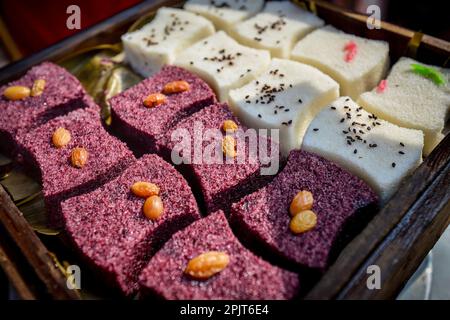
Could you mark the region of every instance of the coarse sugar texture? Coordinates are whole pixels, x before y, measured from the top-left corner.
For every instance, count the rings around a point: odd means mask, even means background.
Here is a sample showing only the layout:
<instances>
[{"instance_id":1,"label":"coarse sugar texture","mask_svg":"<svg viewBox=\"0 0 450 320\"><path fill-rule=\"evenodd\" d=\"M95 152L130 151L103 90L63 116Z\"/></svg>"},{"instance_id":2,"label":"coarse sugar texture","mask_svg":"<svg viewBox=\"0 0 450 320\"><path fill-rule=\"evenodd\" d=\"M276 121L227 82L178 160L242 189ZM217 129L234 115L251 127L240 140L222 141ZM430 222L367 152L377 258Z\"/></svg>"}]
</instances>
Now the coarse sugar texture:
<instances>
[{"instance_id":1,"label":"coarse sugar texture","mask_svg":"<svg viewBox=\"0 0 450 320\"><path fill-rule=\"evenodd\" d=\"M114 97L110 100L112 116L112 124L113 130L140 153L148 153L156 151L156 142L168 130L179 121L204 107L216 102L215 94L204 81L190 72L182 68L173 66L164 66L161 71L152 77L146 79L129 89ZM144 99L150 95L156 93L161 93L165 85L174 81L186 81L189 85L189 90L183 92L168 94L164 103L151 108L144 105Z\"/></svg>"},{"instance_id":2,"label":"coarse sugar texture","mask_svg":"<svg viewBox=\"0 0 450 320\"><path fill-rule=\"evenodd\" d=\"M275 167L279 162L278 145L274 144L264 135L259 135L257 131L249 132L232 113L226 104L219 103L207 107L187 118L167 132L164 138L159 142L159 151L166 158L180 165L180 169L196 187L195 189L202 193L200 197L208 213L221 209L226 210L231 204L243 196L256 190L267 182L278 171ZM226 133L224 129L224 121L232 120L236 125L236 131ZM223 151L224 139L229 139L236 144L231 147L231 151ZM263 167L268 168L271 164L276 171L272 174L262 174ZM229 154L235 152L234 156Z\"/></svg>"},{"instance_id":3,"label":"coarse sugar texture","mask_svg":"<svg viewBox=\"0 0 450 320\"><path fill-rule=\"evenodd\" d=\"M369 113L348 97L341 97L319 113L311 123L303 140L302 149L311 152L318 154L340 165L366 181L378 194L383 202L388 200L397 189L401 181L413 171L422 162L423 136L423 131L400 127L378 118L374 115Z\"/></svg>"},{"instance_id":4,"label":"coarse sugar texture","mask_svg":"<svg viewBox=\"0 0 450 320\"><path fill-rule=\"evenodd\" d=\"M239 22L248 18L260 11L264 5L264 0L188 0L183 7L188 11L199 14L212 21L217 29L221 30L228 31Z\"/></svg>"},{"instance_id":5,"label":"coarse sugar texture","mask_svg":"<svg viewBox=\"0 0 450 320\"><path fill-rule=\"evenodd\" d=\"M66 227L66 232L80 253L101 276L105 278L112 287L117 287L127 295L133 294L138 288L138 275L154 253L174 232L183 228L195 220L200 218L198 208L189 186L180 174L169 164L155 154L144 156L132 164L115 179L90 193L68 199L61 205ZM155 183L159 188L159 196L162 201L164 209L160 218L155 220L148 219L143 213L143 206L145 199L138 197L132 193L130 189L133 184L139 181Z\"/></svg>"},{"instance_id":6,"label":"coarse sugar texture","mask_svg":"<svg viewBox=\"0 0 450 320\"><path fill-rule=\"evenodd\" d=\"M223 212L218 211L205 218L195 222L188 227L176 233L150 261L141 274L140 279L143 294L156 295L164 299L201 300L211 299L218 300L263 300L268 299L279 300L290 299L297 295L299 288L299 280L296 274L274 266L258 257L242 246L233 234ZM229 257L229 263L225 269L206 280L196 280L184 273L185 268L189 261L199 255L211 251L225 252Z\"/></svg>"},{"instance_id":7,"label":"coarse sugar texture","mask_svg":"<svg viewBox=\"0 0 450 320\"><path fill-rule=\"evenodd\" d=\"M266 3L264 10L253 17L237 24L230 32L233 37L241 43L247 46L270 51L272 57L288 59L295 44L307 34L315 29L324 25L323 20L296 5L289 1L271 1Z\"/></svg>"},{"instance_id":8,"label":"coarse sugar texture","mask_svg":"<svg viewBox=\"0 0 450 320\"><path fill-rule=\"evenodd\" d=\"M86 93L78 80L65 69L49 62L44 62L31 68L24 76L14 81L0 87L0 149L11 156L15 148L15 138L18 132L25 131L38 126L55 117L69 112L75 109L89 107L85 100ZM24 86L31 89L36 80L45 80L45 85L40 95L31 96L18 100L10 100L5 97L4 93L7 88L11 86Z\"/></svg>"},{"instance_id":9,"label":"coarse sugar texture","mask_svg":"<svg viewBox=\"0 0 450 320\"><path fill-rule=\"evenodd\" d=\"M377 202L377 195L365 182L331 162L317 155L305 151L295 150L290 153L287 164L281 173L269 184L256 192L245 197L237 203L233 204L230 217L232 225L236 226L237 232L244 235L252 242L257 243L269 253L274 254L288 262L300 268L311 268L322 271L327 268L337 248L343 239L354 235L346 231L348 226L355 222L364 223L366 213L360 209L373 205ZM312 211L317 215L317 223L312 230L299 234L292 233L290 229L291 216L289 211L291 202L296 194L301 191L309 191L313 197ZM367 214L367 219L371 219L371 215ZM350 227L356 228L354 224Z\"/></svg>"},{"instance_id":10,"label":"coarse sugar texture","mask_svg":"<svg viewBox=\"0 0 450 320\"><path fill-rule=\"evenodd\" d=\"M221 30L213 35L198 42L187 49L177 57L175 64L185 68L197 74L209 84L215 91L220 101L225 103L228 98L228 92L232 89L239 88L254 79L267 69L270 63L270 53L265 50L256 49L248 47L242 45Z\"/></svg>"},{"instance_id":11,"label":"coarse sugar texture","mask_svg":"<svg viewBox=\"0 0 450 320\"><path fill-rule=\"evenodd\" d=\"M363 93L358 99L358 103L368 111L385 120L403 127L422 130L425 136L424 151L424 155L428 155L441 140L444 136L442 133L450 108L450 69L445 69L435 66L427 65L416 61L412 59L403 57L393 66L386 80L386 84L384 90L380 90L376 88L370 92ZM424 76L413 71L414 64L432 71L441 75L443 83L437 83L430 78Z\"/></svg>"},{"instance_id":12,"label":"coarse sugar texture","mask_svg":"<svg viewBox=\"0 0 450 320\"><path fill-rule=\"evenodd\" d=\"M385 75L389 67L389 47L388 43L384 41L372 40L345 33L331 26L327 26L314 31L299 41L292 51L291 59L314 66L330 76L340 84L340 96L349 96L356 100L361 93L373 89Z\"/></svg>"},{"instance_id":13,"label":"coarse sugar texture","mask_svg":"<svg viewBox=\"0 0 450 320\"><path fill-rule=\"evenodd\" d=\"M127 61L129 62L135 71L145 77L152 75L160 70L163 65L173 63L177 54L181 52L189 46L201 39L214 33L214 26L210 21L196 14L180 9L163 7L158 10L153 20L138 30L125 34L121 37Z\"/></svg>"},{"instance_id":14,"label":"coarse sugar texture","mask_svg":"<svg viewBox=\"0 0 450 320\"><path fill-rule=\"evenodd\" d=\"M244 124L252 128L280 129L280 147L284 155L288 154L290 150L300 148L304 134L313 117L324 107L339 97L339 85L331 78L317 69L308 65L293 61L275 58L265 72L256 79L241 88L230 91L230 105L233 111Z\"/></svg>"},{"instance_id":15,"label":"coarse sugar texture","mask_svg":"<svg viewBox=\"0 0 450 320\"><path fill-rule=\"evenodd\" d=\"M90 108L84 110L76 110L65 116L58 117L28 132L18 136L18 151L21 160L30 173L42 182L44 199L50 223L54 227L62 227L60 208L60 203L69 197L81 194L92 190L116 176L134 160L134 156L124 143L107 133L102 126L98 109ZM84 148L88 153L87 163L81 168L75 167L71 162L71 156L74 148ZM62 147L56 147L53 142L53 135L58 128L63 128L70 132L70 141Z\"/></svg>"}]
</instances>

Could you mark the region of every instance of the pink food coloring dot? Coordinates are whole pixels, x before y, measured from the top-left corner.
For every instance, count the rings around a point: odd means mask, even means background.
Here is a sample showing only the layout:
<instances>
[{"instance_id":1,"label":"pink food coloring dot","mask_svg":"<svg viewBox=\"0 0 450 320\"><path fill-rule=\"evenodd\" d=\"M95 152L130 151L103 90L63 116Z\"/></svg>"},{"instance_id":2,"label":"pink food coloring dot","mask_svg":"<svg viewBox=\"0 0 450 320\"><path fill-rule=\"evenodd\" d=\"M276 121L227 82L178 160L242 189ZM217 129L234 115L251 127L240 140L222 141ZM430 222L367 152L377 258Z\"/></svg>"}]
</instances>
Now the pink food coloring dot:
<instances>
[{"instance_id":1,"label":"pink food coloring dot","mask_svg":"<svg viewBox=\"0 0 450 320\"><path fill-rule=\"evenodd\" d=\"M380 93L384 93L387 88L388 82L387 84L387 80L381 80L378 86L377 87L377 92Z\"/></svg>"},{"instance_id":2,"label":"pink food coloring dot","mask_svg":"<svg viewBox=\"0 0 450 320\"><path fill-rule=\"evenodd\" d=\"M344 48L345 51L353 50L357 48L357 46L355 42L354 41L351 41L347 42L347 43Z\"/></svg>"},{"instance_id":3,"label":"pink food coloring dot","mask_svg":"<svg viewBox=\"0 0 450 320\"><path fill-rule=\"evenodd\" d=\"M348 41L344 47L344 50L346 53L344 58L346 62L350 62L353 61L357 53L358 49L357 44L353 41Z\"/></svg>"}]
</instances>

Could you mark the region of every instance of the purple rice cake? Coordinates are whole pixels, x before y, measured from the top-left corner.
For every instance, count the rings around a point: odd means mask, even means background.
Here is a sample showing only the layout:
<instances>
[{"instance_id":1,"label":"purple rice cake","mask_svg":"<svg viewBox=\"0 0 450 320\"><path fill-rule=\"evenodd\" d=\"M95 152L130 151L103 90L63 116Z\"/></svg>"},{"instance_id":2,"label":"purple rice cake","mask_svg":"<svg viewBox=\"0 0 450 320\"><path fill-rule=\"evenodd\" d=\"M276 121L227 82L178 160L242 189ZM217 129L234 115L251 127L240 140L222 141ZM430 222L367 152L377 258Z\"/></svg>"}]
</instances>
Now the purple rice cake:
<instances>
[{"instance_id":1,"label":"purple rice cake","mask_svg":"<svg viewBox=\"0 0 450 320\"><path fill-rule=\"evenodd\" d=\"M88 107L90 105L86 101L86 93L77 79L63 68L49 62L45 62L30 69L23 77L4 86L0 87L0 149L11 155L15 146L15 136L19 131L32 128L40 125L53 118L67 113L75 109ZM25 96L19 100L17 95L13 101L10 95L12 86L23 86L22 91Z\"/></svg>"},{"instance_id":2,"label":"purple rice cake","mask_svg":"<svg viewBox=\"0 0 450 320\"><path fill-rule=\"evenodd\" d=\"M112 112L112 121L113 129L129 143L135 148L138 153L144 153L155 152L155 146L156 140L168 130L172 126L187 116L216 101L215 94L204 81L188 71L178 67L172 66L164 66L160 72L116 96L110 100ZM174 81L186 81L189 85L189 90L181 92L169 94L165 94L165 102L149 107L144 104L144 100L150 95L163 93L165 85Z\"/></svg>"},{"instance_id":3,"label":"purple rice cake","mask_svg":"<svg viewBox=\"0 0 450 320\"><path fill-rule=\"evenodd\" d=\"M187 299L191 300L218 299L235 300L290 299L297 295L299 284L299 280L296 274L274 266L258 257L242 246L232 232L223 212L219 211L194 223L183 230L176 233L151 260L140 275L141 290L144 296L157 296L166 299ZM201 280L196 273L190 273L197 270L187 267L190 260L202 254L210 254L218 252L225 256L225 263L218 267L225 268L207 278L208 274L203 274Z\"/></svg>"},{"instance_id":4,"label":"purple rice cake","mask_svg":"<svg viewBox=\"0 0 450 320\"><path fill-rule=\"evenodd\" d=\"M61 227L60 203L67 198L90 191L113 178L134 161L134 156L124 143L107 133L101 124L99 109L93 108L82 110L76 110L65 116L58 117L28 132L17 136L19 158L29 172L43 184L43 192L50 223L54 227Z\"/></svg>"},{"instance_id":5,"label":"purple rice cake","mask_svg":"<svg viewBox=\"0 0 450 320\"><path fill-rule=\"evenodd\" d=\"M227 210L232 203L245 195L258 189L270 179L272 175L261 175L261 169L270 165L269 161L279 159L276 147L271 146L270 140L262 136L257 137L258 145L254 147L249 143L249 139L241 139L246 129L232 113L227 104L218 103L205 108L179 123L170 130L166 134L158 143L160 155L178 165L181 161L180 170L195 186L194 190L199 190L201 194L200 199L209 214L220 209ZM263 163L258 156L263 149L271 159L267 158L267 162ZM231 151L224 150L225 140L231 138ZM196 138L203 135L203 141L197 142ZM198 146L201 146L201 157L199 157ZM230 126L227 134L225 134L226 125ZM277 162L273 161L273 168L277 168ZM192 138L186 143L185 137ZM264 148L261 143L266 143ZM190 150L185 147L190 146Z\"/></svg>"},{"instance_id":6,"label":"purple rice cake","mask_svg":"<svg viewBox=\"0 0 450 320\"><path fill-rule=\"evenodd\" d=\"M237 232L246 236L245 240L254 243L262 244L268 254L274 254L283 260L300 269L305 267L320 271L325 270L333 258L335 245L342 245L342 240L351 235L347 231L349 226L355 230L354 223L363 223L366 218L370 218L368 212L363 213L361 209L374 205L377 201L377 197L373 190L364 182L338 166L315 154L299 150L295 150L290 153L287 164L281 173L269 184L256 192L245 197L238 202L232 205L230 221L237 228ZM312 211L316 221L312 224L313 228L301 233L297 231L293 232L290 212L292 199L301 191L311 192L313 198ZM313 220L306 219L306 223Z\"/></svg>"},{"instance_id":7,"label":"purple rice cake","mask_svg":"<svg viewBox=\"0 0 450 320\"><path fill-rule=\"evenodd\" d=\"M144 156L129 167L118 177L93 192L69 199L61 205L67 233L80 252L94 268L114 286L119 288L123 293L130 295L138 289L138 276L154 252L175 232L185 227L195 220L200 218L198 207L190 188L181 175L169 164L156 155L152 154ZM159 187L159 196L162 201L164 208L161 216L155 220L148 219L143 213L144 199L139 197L132 193L130 187L135 183L141 181L152 183Z\"/></svg>"}]
</instances>

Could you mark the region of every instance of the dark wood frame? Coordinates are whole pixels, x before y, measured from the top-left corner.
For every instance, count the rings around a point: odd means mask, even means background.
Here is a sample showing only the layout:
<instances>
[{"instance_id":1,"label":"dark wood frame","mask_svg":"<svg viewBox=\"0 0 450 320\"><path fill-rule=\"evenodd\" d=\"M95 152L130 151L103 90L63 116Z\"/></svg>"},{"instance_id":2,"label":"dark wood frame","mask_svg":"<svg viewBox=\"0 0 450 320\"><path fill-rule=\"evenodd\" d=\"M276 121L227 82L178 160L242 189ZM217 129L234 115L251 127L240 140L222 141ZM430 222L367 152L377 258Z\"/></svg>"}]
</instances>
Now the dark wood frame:
<instances>
[{"instance_id":1,"label":"dark wood frame","mask_svg":"<svg viewBox=\"0 0 450 320\"><path fill-rule=\"evenodd\" d=\"M405 180L391 200L375 217L360 234L347 245L330 268L306 296L307 299L392 299L396 296L450 223L450 133L411 176ZM65 278L55 266L48 250L32 229L4 190L0 186L0 219L2 227L8 232L9 242L0 236L0 264L22 298L31 299L36 298L33 287L24 280L25 276L20 267L15 262L17 256L22 255L35 272L36 281L42 282L50 297L57 299L79 299L77 291L68 290L65 284ZM423 35L388 23L382 22L382 30L371 30L369 34L365 28L367 16L352 13L321 1L294 1L302 4L338 28L370 38L388 40L391 46L391 54L394 60L403 55L415 57L421 61L441 65L448 63L450 54L450 43L427 35ZM27 58L7 66L0 70L0 85L20 75L33 65L46 60L58 61L69 53L94 45L107 42L117 42L117 35L123 33L129 25L143 15L153 11L162 5L178 5L181 1L170 1L159 0L144 2ZM380 290L369 290L366 285L367 269L371 265L379 265L382 281ZM413 43L412 38L421 40L419 47Z\"/></svg>"}]
</instances>

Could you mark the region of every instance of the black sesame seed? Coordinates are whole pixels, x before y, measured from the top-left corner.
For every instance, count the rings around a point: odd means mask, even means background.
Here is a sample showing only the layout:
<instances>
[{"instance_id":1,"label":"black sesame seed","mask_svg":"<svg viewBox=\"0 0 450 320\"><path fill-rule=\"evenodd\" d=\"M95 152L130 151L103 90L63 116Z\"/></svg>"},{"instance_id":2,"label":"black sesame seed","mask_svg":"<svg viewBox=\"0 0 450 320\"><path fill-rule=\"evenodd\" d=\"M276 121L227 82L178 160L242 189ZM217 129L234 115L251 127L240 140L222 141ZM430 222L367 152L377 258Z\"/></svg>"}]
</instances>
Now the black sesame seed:
<instances>
[{"instance_id":1,"label":"black sesame seed","mask_svg":"<svg viewBox=\"0 0 450 320\"><path fill-rule=\"evenodd\" d=\"M404 147L405 145L401 142L400 141L400 146Z\"/></svg>"},{"instance_id":2,"label":"black sesame seed","mask_svg":"<svg viewBox=\"0 0 450 320\"><path fill-rule=\"evenodd\" d=\"M353 153L356 154L357 154L357 149L354 149Z\"/></svg>"},{"instance_id":3,"label":"black sesame seed","mask_svg":"<svg viewBox=\"0 0 450 320\"><path fill-rule=\"evenodd\" d=\"M397 152L402 155L406 154L402 151Z\"/></svg>"},{"instance_id":4,"label":"black sesame seed","mask_svg":"<svg viewBox=\"0 0 450 320\"><path fill-rule=\"evenodd\" d=\"M396 167L396 163L394 162L391 164L394 169Z\"/></svg>"},{"instance_id":5,"label":"black sesame seed","mask_svg":"<svg viewBox=\"0 0 450 320\"><path fill-rule=\"evenodd\" d=\"M318 128L314 128L313 131L319 131L319 129Z\"/></svg>"},{"instance_id":6,"label":"black sesame seed","mask_svg":"<svg viewBox=\"0 0 450 320\"><path fill-rule=\"evenodd\" d=\"M260 114L257 115L259 116L257 117L262 118L262 115Z\"/></svg>"},{"instance_id":7,"label":"black sesame seed","mask_svg":"<svg viewBox=\"0 0 450 320\"><path fill-rule=\"evenodd\" d=\"M343 123L345 119L343 117L340 121L340 123Z\"/></svg>"},{"instance_id":8,"label":"black sesame seed","mask_svg":"<svg viewBox=\"0 0 450 320\"><path fill-rule=\"evenodd\" d=\"M336 110L336 107L333 106L329 107L333 110Z\"/></svg>"}]
</instances>

